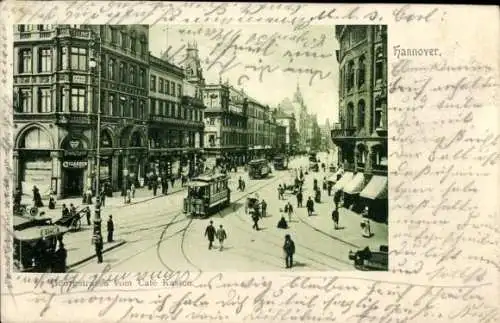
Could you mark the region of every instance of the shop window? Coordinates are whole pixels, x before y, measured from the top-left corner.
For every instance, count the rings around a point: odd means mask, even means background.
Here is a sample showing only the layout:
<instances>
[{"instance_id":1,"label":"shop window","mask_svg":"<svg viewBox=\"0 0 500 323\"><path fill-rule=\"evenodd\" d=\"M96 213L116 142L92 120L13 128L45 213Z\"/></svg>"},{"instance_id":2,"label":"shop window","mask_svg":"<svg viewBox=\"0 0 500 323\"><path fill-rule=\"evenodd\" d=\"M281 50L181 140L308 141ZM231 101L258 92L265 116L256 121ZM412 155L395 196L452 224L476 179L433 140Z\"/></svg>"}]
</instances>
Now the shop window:
<instances>
[{"instance_id":1,"label":"shop window","mask_svg":"<svg viewBox=\"0 0 500 323\"><path fill-rule=\"evenodd\" d=\"M31 73L32 71L32 53L31 49L23 49L19 50L19 63L18 70L19 68L19 73Z\"/></svg>"},{"instance_id":2,"label":"shop window","mask_svg":"<svg viewBox=\"0 0 500 323\"><path fill-rule=\"evenodd\" d=\"M38 99L38 112L43 113L47 113L52 111L52 105L51 101L52 97L50 88L41 88L40 90L39 88Z\"/></svg>"},{"instance_id":3,"label":"shop window","mask_svg":"<svg viewBox=\"0 0 500 323\"><path fill-rule=\"evenodd\" d=\"M39 72L52 72L52 50L49 48L41 48L39 51Z\"/></svg>"},{"instance_id":4,"label":"shop window","mask_svg":"<svg viewBox=\"0 0 500 323\"><path fill-rule=\"evenodd\" d=\"M84 88L75 88L75 87L71 89L71 111L76 112L86 112L85 100L86 92Z\"/></svg>"},{"instance_id":5,"label":"shop window","mask_svg":"<svg viewBox=\"0 0 500 323\"><path fill-rule=\"evenodd\" d=\"M66 47L62 47L61 52L60 60L61 58L60 65L62 70L67 70L68 68L69 55L68 54L68 48Z\"/></svg>"},{"instance_id":6,"label":"shop window","mask_svg":"<svg viewBox=\"0 0 500 323\"><path fill-rule=\"evenodd\" d=\"M77 70L86 71L87 69L87 50L84 48L72 47L71 50L71 69L73 70Z\"/></svg>"}]
</instances>

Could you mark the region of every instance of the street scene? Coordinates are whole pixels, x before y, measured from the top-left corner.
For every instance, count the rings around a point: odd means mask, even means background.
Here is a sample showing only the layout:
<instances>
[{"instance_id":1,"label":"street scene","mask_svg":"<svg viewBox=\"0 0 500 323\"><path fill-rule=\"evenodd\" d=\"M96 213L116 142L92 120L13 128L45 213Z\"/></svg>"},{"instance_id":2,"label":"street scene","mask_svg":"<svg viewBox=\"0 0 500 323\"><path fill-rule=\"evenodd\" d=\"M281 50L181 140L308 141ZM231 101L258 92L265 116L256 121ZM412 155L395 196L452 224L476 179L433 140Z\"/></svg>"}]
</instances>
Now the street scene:
<instances>
[{"instance_id":1,"label":"street scene","mask_svg":"<svg viewBox=\"0 0 500 323\"><path fill-rule=\"evenodd\" d=\"M291 75L291 67L280 66L282 72L256 78L248 71L252 58L236 41L247 34L251 38L260 28L240 29L230 42L188 26L102 25L17 25L14 32L14 122L15 126L13 216L13 246L14 270L23 272L178 271L319 271L388 270L387 109L386 26L329 26L311 27L311 37L330 53L323 56L331 68L325 80L313 81L314 76ZM272 36L268 46L300 57L299 48L287 47ZM224 59L228 49L242 61L229 70ZM326 61L301 57L310 70L323 65ZM265 91L274 84L276 91Z\"/></svg>"}]
</instances>

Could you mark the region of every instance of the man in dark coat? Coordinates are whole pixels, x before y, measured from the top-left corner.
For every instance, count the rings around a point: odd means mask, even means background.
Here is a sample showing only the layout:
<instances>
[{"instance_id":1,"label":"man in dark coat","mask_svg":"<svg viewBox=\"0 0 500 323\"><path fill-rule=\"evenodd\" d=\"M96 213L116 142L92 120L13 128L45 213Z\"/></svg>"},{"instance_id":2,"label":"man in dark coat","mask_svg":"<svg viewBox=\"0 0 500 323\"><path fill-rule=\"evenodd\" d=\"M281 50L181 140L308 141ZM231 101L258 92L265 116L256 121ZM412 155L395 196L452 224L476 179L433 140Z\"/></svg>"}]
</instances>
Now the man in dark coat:
<instances>
[{"instance_id":1,"label":"man in dark coat","mask_svg":"<svg viewBox=\"0 0 500 323\"><path fill-rule=\"evenodd\" d=\"M66 267L67 251L64 246L64 245L61 240L59 244L59 248L58 249L55 253L55 272L60 273L65 273L66 271Z\"/></svg>"},{"instance_id":2,"label":"man in dark coat","mask_svg":"<svg viewBox=\"0 0 500 323\"><path fill-rule=\"evenodd\" d=\"M337 208L335 208L332 213L332 219L334 223L334 227L336 231L338 229L339 217L339 212Z\"/></svg>"},{"instance_id":3,"label":"man in dark coat","mask_svg":"<svg viewBox=\"0 0 500 323\"><path fill-rule=\"evenodd\" d=\"M98 263L102 263L103 261L103 255L102 257L103 249L103 241L100 230L93 235L92 241L95 247L96 256L97 256Z\"/></svg>"},{"instance_id":4,"label":"man in dark coat","mask_svg":"<svg viewBox=\"0 0 500 323\"><path fill-rule=\"evenodd\" d=\"M263 199L261 203L261 211L262 209L261 215L262 217L266 217L267 213L267 204L264 199Z\"/></svg>"},{"instance_id":5,"label":"man in dark coat","mask_svg":"<svg viewBox=\"0 0 500 323\"><path fill-rule=\"evenodd\" d=\"M258 224L258 222L260 218L258 211L254 212L253 211L252 218L252 219L254 223L252 227L254 229L258 231L260 230Z\"/></svg>"},{"instance_id":6,"label":"man in dark coat","mask_svg":"<svg viewBox=\"0 0 500 323\"><path fill-rule=\"evenodd\" d=\"M211 220L205 231L205 235L208 239L209 240L209 244L208 249L211 250L213 245L213 242L215 238L216 232L216 230L213 225L213 221Z\"/></svg>"},{"instance_id":7,"label":"man in dark coat","mask_svg":"<svg viewBox=\"0 0 500 323\"><path fill-rule=\"evenodd\" d=\"M341 199L341 191L339 190L334 193L334 199L335 207L337 210Z\"/></svg>"},{"instance_id":8,"label":"man in dark coat","mask_svg":"<svg viewBox=\"0 0 500 323\"><path fill-rule=\"evenodd\" d=\"M295 252L295 247L294 243L289 234L288 233L285 237L285 242L283 248L285 255L286 268L291 268L293 265L293 256Z\"/></svg>"},{"instance_id":9,"label":"man in dark coat","mask_svg":"<svg viewBox=\"0 0 500 323\"><path fill-rule=\"evenodd\" d=\"M168 191L168 180L164 179L164 181L162 178L162 194L167 195Z\"/></svg>"},{"instance_id":10,"label":"man in dark coat","mask_svg":"<svg viewBox=\"0 0 500 323\"><path fill-rule=\"evenodd\" d=\"M300 188L296 196L297 198L297 208L302 207L303 195L302 190L301 192Z\"/></svg>"},{"instance_id":11,"label":"man in dark coat","mask_svg":"<svg viewBox=\"0 0 500 323\"><path fill-rule=\"evenodd\" d=\"M110 215L108 220L107 223L107 233L108 231L107 240L109 242L113 242L114 222L113 224L112 215Z\"/></svg>"},{"instance_id":12,"label":"man in dark coat","mask_svg":"<svg viewBox=\"0 0 500 323\"><path fill-rule=\"evenodd\" d=\"M152 184L153 196L156 196L158 187L158 181L156 180L154 180Z\"/></svg>"},{"instance_id":13,"label":"man in dark coat","mask_svg":"<svg viewBox=\"0 0 500 323\"><path fill-rule=\"evenodd\" d=\"M308 216L312 216L314 209L314 203L310 196L307 201L306 206L308 214Z\"/></svg>"},{"instance_id":14,"label":"man in dark coat","mask_svg":"<svg viewBox=\"0 0 500 323\"><path fill-rule=\"evenodd\" d=\"M70 212L65 203L64 205L63 203L62 208L62 217L64 218L69 216L70 214Z\"/></svg>"}]
</instances>

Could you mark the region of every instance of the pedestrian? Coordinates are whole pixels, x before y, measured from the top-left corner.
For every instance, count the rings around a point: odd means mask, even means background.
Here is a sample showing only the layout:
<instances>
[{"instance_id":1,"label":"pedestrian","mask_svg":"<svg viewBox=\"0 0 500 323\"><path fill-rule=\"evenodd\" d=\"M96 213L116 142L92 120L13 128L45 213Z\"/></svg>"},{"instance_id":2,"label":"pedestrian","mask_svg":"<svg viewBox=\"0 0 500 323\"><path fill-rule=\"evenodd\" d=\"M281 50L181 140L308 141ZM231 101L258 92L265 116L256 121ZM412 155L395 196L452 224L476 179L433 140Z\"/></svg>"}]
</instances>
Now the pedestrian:
<instances>
[{"instance_id":1,"label":"pedestrian","mask_svg":"<svg viewBox=\"0 0 500 323\"><path fill-rule=\"evenodd\" d=\"M58 273L64 273L66 272L66 268L67 250L66 250L62 241L60 241L58 250L54 253L55 261L55 272Z\"/></svg>"},{"instance_id":2,"label":"pedestrian","mask_svg":"<svg viewBox=\"0 0 500 323\"><path fill-rule=\"evenodd\" d=\"M308 216L312 216L314 211L314 203L311 197L309 195L309 197L306 203L307 213L308 211Z\"/></svg>"},{"instance_id":3,"label":"pedestrian","mask_svg":"<svg viewBox=\"0 0 500 323\"><path fill-rule=\"evenodd\" d=\"M214 238L216 234L216 231L213 225L213 221L211 220L210 219L210 223L207 227L205 231L205 235L208 239L209 240L209 244L208 249L211 250L213 245Z\"/></svg>"},{"instance_id":4,"label":"pedestrian","mask_svg":"<svg viewBox=\"0 0 500 323\"><path fill-rule=\"evenodd\" d=\"M252 219L254 223L252 227L254 229L258 231L260 230L258 224L258 222L260 218L258 211L254 211L252 215Z\"/></svg>"},{"instance_id":5,"label":"pedestrian","mask_svg":"<svg viewBox=\"0 0 500 323\"><path fill-rule=\"evenodd\" d=\"M333 187L333 183L330 181L329 180L327 184L328 196L331 196L331 192Z\"/></svg>"},{"instance_id":6,"label":"pedestrian","mask_svg":"<svg viewBox=\"0 0 500 323\"><path fill-rule=\"evenodd\" d=\"M104 184L100 192L100 205L101 207L105 207L106 193L106 184Z\"/></svg>"},{"instance_id":7,"label":"pedestrian","mask_svg":"<svg viewBox=\"0 0 500 323\"><path fill-rule=\"evenodd\" d=\"M113 241L114 223L112 219L112 215L109 215L109 218L107 222L107 233L108 231L107 239L108 243L113 242Z\"/></svg>"},{"instance_id":8,"label":"pedestrian","mask_svg":"<svg viewBox=\"0 0 500 323\"><path fill-rule=\"evenodd\" d=\"M220 248L220 251L224 250L223 249L223 245L224 241L227 237L226 231L224 230L223 225L220 225L219 229L217 230L216 235L218 239Z\"/></svg>"},{"instance_id":9,"label":"pedestrian","mask_svg":"<svg viewBox=\"0 0 500 323\"><path fill-rule=\"evenodd\" d=\"M288 229L288 225L284 217L285 216L282 216L277 225L277 228L282 229Z\"/></svg>"},{"instance_id":10,"label":"pedestrian","mask_svg":"<svg viewBox=\"0 0 500 323\"><path fill-rule=\"evenodd\" d=\"M76 213L76 207L72 204L74 203L70 203L70 209L69 207L70 215L72 216L76 215L77 211Z\"/></svg>"},{"instance_id":11,"label":"pedestrian","mask_svg":"<svg viewBox=\"0 0 500 323\"><path fill-rule=\"evenodd\" d=\"M302 206L303 198L303 194L300 188L299 187L299 191L298 191L296 196L297 198L297 208L301 208L303 205Z\"/></svg>"},{"instance_id":12,"label":"pedestrian","mask_svg":"<svg viewBox=\"0 0 500 323\"><path fill-rule=\"evenodd\" d=\"M135 198L135 193L136 189L134 183L132 183L130 188L131 192L131 197L132 199Z\"/></svg>"},{"instance_id":13,"label":"pedestrian","mask_svg":"<svg viewBox=\"0 0 500 323\"><path fill-rule=\"evenodd\" d=\"M285 240L283 248L285 255L286 268L292 268L293 264L293 256L295 252L295 245L289 234L285 234Z\"/></svg>"},{"instance_id":14,"label":"pedestrian","mask_svg":"<svg viewBox=\"0 0 500 323\"><path fill-rule=\"evenodd\" d=\"M93 236L92 240L95 247L95 250L97 258L97 263L101 263L103 262L103 258L102 254L103 250L103 240L100 231L96 231Z\"/></svg>"},{"instance_id":15,"label":"pedestrian","mask_svg":"<svg viewBox=\"0 0 500 323\"><path fill-rule=\"evenodd\" d=\"M291 221L291 220L293 212L293 207L291 203L289 202L288 201L284 208L284 212L288 215L289 221L290 223Z\"/></svg>"},{"instance_id":16,"label":"pedestrian","mask_svg":"<svg viewBox=\"0 0 500 323\"><path fill-rule=\"evenodd\" d=\"M334 223L334 228L336 231L339 227L338 228L339 218L339 212L337 208L335 208L332 212L332 219Z\"/></svg>"},{"instance_id":17,"label":"pedestrian","mask_svg":"<svg viewBox=\"0 0 500 323\"><path fill-rule=\"evenodd\" d=\"M62 204L62 216L63 218L66 217L70 216L70 212L67 206L65 205L67 204Z\"/></svg>"},{"instance_id":18,"label":"pedestrian","mask_svg":"<svg viewBox=\"0 0 500 323\"><path fill-rule=\"evenodd\" d=\"M261 203L261 215L262 217L266 217L267 213L267 204L264 199L263 199Z\"/></svg>"},{"instance_id":19,"label":"pedestrian","mask_svg":"<svg viewBox=\"0 0 500 323\"><path fill-rule=\"evenodd\" d=\"M90 221L91 213L90 208L87 206L84 211L86 216L87 224L89 227L91 224L91 219Z\"/></svg>"},{"instance_id":20,"label":"pedestrian","mask_svg":"<svg viewBox=\"0 0 500 323\"><path fill-rule=\"evenodd\" d=\"M341 192L342 191L338 190L334 193L334 198L335 208L338 209L341 198Z\"/></svg>"},{"instance_id":21,"label":"pedestrian","mask_svg":"<svg viewBox=\"0 0 500 323\"><path fill-rule=\"evenodd\" d=\"M125 204L127 204L131 203L131 190L129 187L126 191L125 198L124 196L125 200Z\"/></svg>"},{"instance_id":22,"label":"pedestrian","mask_svg":"<svg viewBox=\"0 0 500 323\"><path fill-rule=\"evenodd\" d=\"M327 182L326 177L323 178L323 182L322 186L323 190L327 190Z\"/></svg>"},{"instance_id":23,"label":"pedestrian","mask_svg":"<svg viewBox=\"0 0 500 323\"><path fill-rule=\"evenodd\" d=\"M171 184L172 190L174 187L175 181L175 177L172 173L171 179L170 177Z\"/></svg>"},{"instance_id":24,"label":"pedestrian","mask_svg":"<svg viewBox=\"0 0 500 323\"><path fill-rule=\"evenodd\" d=\"M167 195L168 191L168 182L167 180L163 180L161 184L162 188L162 193L163 195Z\"/></svg>"},{"instance_id":25,"label":"pedestrian","mask_svg":"<svg viewBox=\"0 0 500 323\"><path fill-rule=\"evenodd\" d=\"M158 183L155 179L152 184L153 196L156 196L158 187Z\"/></svg>"},{"instance_id":26,"label":"pedestrian","mask_svg":"<svg viewBox=\"0 0 500 323\"><path fill-rule=\"evenodd\" d=\"M33 196L34 206L38 208L44 206L42 200L41 195L39 191L39 190L36 185L34 186L33 187Z\"/></svg>"},{"instance_id":27,"label":"pedestrian","mask_svg":"<svg viewBox=\"0 0 500 323\"><path fill-rule=\"evenodd\" d=\"M277 189L278 193L278 199L280 200L282 197L282 187L280 183Z\"/></svg>"}]
</instances>

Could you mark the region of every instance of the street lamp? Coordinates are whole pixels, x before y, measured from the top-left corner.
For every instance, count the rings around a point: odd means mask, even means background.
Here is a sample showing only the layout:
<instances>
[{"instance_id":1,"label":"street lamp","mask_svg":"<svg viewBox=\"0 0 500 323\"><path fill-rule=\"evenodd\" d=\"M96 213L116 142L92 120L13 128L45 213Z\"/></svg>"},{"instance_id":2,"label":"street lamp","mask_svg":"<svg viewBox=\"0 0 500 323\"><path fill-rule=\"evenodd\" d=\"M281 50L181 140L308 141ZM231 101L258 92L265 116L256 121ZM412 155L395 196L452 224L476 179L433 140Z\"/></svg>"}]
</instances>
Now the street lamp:
<instances>
[{"instance_id":1,"label":"street lamp","mask_svg":"<svg viewBox=\"0 0 500 323\"><path fill-rule=\"evenodd\" d=\"M99 226L99 232L100 230L100 225L101 221L100 212L101 199L100 194L100 147L101 115L101 52L101 40L99 36L95 36L96 41L97 42L93 44L98 46L98 52L95 56L95 48L93 52L94 54L90 59L89 64L90 68L97 72L97 82L98 86L97 95L97 126L96 155L96 170L97 174L96 181L96 194L95 217L94 221L95 225L94 230L97 230L96 227Z\"/></svg>"}]
</instances>

